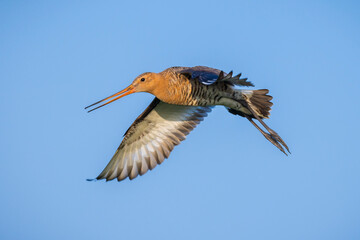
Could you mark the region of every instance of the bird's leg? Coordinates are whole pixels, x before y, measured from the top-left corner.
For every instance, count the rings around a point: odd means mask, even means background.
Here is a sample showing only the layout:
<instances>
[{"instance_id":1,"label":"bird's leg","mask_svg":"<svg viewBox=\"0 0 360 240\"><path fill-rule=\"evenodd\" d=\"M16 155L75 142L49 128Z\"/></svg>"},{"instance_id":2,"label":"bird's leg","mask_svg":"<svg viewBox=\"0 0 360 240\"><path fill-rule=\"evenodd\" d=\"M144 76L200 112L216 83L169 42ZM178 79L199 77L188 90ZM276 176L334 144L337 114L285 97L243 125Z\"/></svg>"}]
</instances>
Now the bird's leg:
<instances>
[{"instance_id":1,"label":"bird's leg","mask_svg":"<svg viewBox=\"0 0 360 240\"><path fill-rule=\"evenodd\" d=\"M254 122L250 116L246 116L247 119L262 133L264 137L274 145L281 151L286 155L287 155L283 148L279 143L276 138L272 135L265 132Z\"/></svg>"},{"instance_id":2,"label":"bird's leg","mask_svg":"<svg viewBox=\"0 0 360 240\"><path fill-rule=\"evenodd\" d=\"M291 153L287 145L286 144L278 134L273 130L269 127L265 123L261 118L256 115L255 116L255 117L265 128L271 135L274 138L285 147L288 152Z\"/></svg>"},{"instance_id":3,"label":"bird's leg","mask_svg":"<svg viewBox=\"0 0 360 240\"><path fill-rule=\"evenodd\" d=\"M247 108L258 121L264 126L266 130L270 133L271 137L284 146L289 153L290 153L288 146L286 144L278 134L273 130L269 127L265 123L252 108L246 101L246 106Z\"/></svg>"}]
</instances>

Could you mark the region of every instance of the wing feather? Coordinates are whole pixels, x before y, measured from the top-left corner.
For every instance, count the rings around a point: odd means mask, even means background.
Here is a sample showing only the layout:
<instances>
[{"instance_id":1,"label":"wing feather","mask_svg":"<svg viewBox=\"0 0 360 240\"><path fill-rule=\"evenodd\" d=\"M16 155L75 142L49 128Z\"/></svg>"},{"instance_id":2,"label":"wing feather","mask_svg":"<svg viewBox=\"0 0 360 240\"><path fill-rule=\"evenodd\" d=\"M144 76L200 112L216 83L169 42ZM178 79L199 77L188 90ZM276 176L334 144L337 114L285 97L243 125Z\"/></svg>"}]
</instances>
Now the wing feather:
<instances>
[{"instance_id":1,"label":"wing feather","mask_svg":"<svg viewBox=\"0 0 360 240\"><path fill-rule=\"evenodd\" d=\"M241 73L235 76L232 76L234 71L230 71L228 74L218 69L202 66L196 66L194 67L174 67L164 70L167 71L174 71L184 75L185 76L190 79L193 79L198 81L205 85L209 85L213 84L217 82L223 82L229 85L244 86L251 87L255 86L251 82L247 81L247 78L241 78Z\"/></svg>"},{"instance_id":2,"label":"wing feather","mask_svg":"<svg viewBox=\"0 0 360 240\"><path fill-rule=\"evenodd\" d=\"M180 144L186 137L207 115L211 111L211 107L173 105L162 102L156 98L149 106L134 122L127 131L121 144L108 164L96 179L105 179L108 181L116 178L120 181L127 178L132 179L144 174L149 170L153 169L167 158L176 145Z\"/></svg>"}]
</instances>

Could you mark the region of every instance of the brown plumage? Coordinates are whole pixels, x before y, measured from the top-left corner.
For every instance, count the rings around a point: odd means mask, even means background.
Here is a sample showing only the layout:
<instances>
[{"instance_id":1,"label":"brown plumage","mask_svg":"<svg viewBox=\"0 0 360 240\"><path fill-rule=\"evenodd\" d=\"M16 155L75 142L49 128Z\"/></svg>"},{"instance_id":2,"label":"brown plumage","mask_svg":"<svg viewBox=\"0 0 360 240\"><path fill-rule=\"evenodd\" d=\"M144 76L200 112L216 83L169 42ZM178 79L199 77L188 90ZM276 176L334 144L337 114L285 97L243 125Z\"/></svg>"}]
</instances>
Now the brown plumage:
<instances>
[{"instance_id":1,"label":"brown plumage","mask_svg":"<svg viewBox=\"0 0 360 240\"><path fill-rule=\"evenodd\" d=\"M85 108L93 106L109 99L109 101L89 111L90 112L131 93L140 92L147 92L152 94L156 97L149 106L134 122L126 132L123 140L110 162L96 179L102 179L111 180L116 178L120 181L128 177L132 179L147 172L168 158L174 147L184 140L191 130L207 116L213 106L222 105L226 107L230 113L247 118L265 137L285 154L283 147L289 152L288 147L278 134L267 126L262 119L269 117L272 104L268 89L254 90L245 90L236 88L236 86L244 86L249 87L254 85L245 78L240 78L241 74L234 76L232 71L227 74L220 70L202 66L195 67L175 67L169 68L159 73L145 73L138 76L129 87L109 97L95 103ZM255 123L254 119L258 120L268 132L266 132Z\"/></svg>"}]
</instances>

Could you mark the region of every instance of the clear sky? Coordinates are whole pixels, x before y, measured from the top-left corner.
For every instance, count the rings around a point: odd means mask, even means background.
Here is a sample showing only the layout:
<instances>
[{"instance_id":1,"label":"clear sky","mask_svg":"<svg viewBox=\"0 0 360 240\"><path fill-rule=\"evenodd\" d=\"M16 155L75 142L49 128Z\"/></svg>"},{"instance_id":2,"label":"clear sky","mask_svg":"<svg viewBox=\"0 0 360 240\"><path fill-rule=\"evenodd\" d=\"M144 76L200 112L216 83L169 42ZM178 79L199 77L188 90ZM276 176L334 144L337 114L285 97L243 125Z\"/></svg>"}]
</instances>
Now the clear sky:
<instances>
[{"instance_id":1,"label":"clear sky","mask_svg":"<svg viewBox=\"0 0 360 240\"><path fill-rule=\"evenodd\" d=\"M1 240L34 239L293 239L360 239L360 154L359 139L360 41L360 3L354 1L126 1L1 1L0 6L0 209L0 236ZM293 153L287 158L270 143L245 119L231 115L222 107L217 107L160 166L133 181L87 182L87 178L96 177L109 161L122 139L122 135L153 98L149 93L133 94L94 112L88 114L83 108L126 87L138 74L148 71L158 72L171 66L192 66L203 65L243 74L259 88L269 88L274 102L271 119L265 121L283 137Z\"/></svg>"}]
</instances>

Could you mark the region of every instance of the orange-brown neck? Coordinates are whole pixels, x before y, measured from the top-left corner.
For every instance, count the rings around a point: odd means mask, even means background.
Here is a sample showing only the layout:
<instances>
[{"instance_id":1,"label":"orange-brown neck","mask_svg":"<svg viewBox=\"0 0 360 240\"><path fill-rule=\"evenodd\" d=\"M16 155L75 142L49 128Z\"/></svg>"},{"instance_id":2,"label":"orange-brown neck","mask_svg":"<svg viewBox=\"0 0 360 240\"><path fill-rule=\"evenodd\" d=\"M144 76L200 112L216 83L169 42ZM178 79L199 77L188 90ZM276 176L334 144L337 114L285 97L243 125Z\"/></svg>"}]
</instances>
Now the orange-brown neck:
<instances>
[{"instance_id":1,"label":"orange-brown neck","mask_svg":"<svg viewBox=\"0 0 360 240\"><path fill-rule=\"evenodd\" d=\"M161 81L159 81L159 86L154 89L151 93L162 101L170 104L187 105L191 91L193 86L192 85L187 78L179 74L172 72L162 72L158 74Z\"/></svg>"},{"instance_id":2,"label":"orange-brown neck","mask_svg":"<svg viewBox=\"0 0 360 240\"><path fill-rule=\"evenodd\" d=\"M161 73L157 73L154 77L156 78L156 81L154 81L154 86L149 92L161 100L161 101L170 103L172 98L171 88L172 83L171 85L172 80L169 75Z\"/></svg>"}]
</instances>

